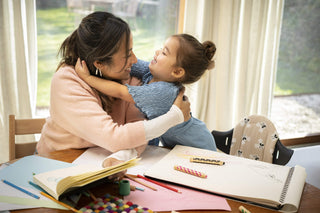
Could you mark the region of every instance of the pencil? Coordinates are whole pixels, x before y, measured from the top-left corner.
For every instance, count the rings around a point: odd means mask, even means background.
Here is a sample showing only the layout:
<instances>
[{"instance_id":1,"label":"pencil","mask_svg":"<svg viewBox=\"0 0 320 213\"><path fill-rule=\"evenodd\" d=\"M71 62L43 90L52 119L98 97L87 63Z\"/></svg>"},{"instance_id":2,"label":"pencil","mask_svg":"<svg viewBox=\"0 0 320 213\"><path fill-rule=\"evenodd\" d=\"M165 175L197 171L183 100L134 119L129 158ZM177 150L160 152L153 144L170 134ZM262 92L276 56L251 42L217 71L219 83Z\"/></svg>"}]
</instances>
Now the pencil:
<instances>
[{"instance_id":1,"label":"pencil","mask_svg":"<svg viewBox=\"0 0 320 213\"><path fill-rule=\"evenodd\" d=\"M130 189L131 191L135 191L136 189L142 191L144 191L144 189L133 185L130 185Z\"/></svg>"},{"instance_id":2,"label":"pencil","mask_svg":"<svg viewBox=\"0 0 320 213\"><path fill-rule=\"evenodd\" d=\"M57 203L63 206L64 207L65 207L70 210L74 212L78 212L78 210L64 203L57 200L46 193L45 193L41 191L40 193L44 196Z\"/></svg>"},{"instance_id":3,"label":"pencil","mask_svg":"<svg viewBox=\"0 0 320 213\"><path fill-rule=\"evenodd\" d=\"M246 207L240 206L239 207L239 211L242 213L250 213L250 211L245 208Z\"/></svg>"},{"instance_id":4,"label":"pencil","mask_svg":"<svg viewBox=\"0 0 320 213\"><path fill-rule=\"evenodd\" d=\"M174 188L166 185L162 183L155 181L145 177L138 174L137 177L141 178L148 181L163 187L176 192L178 193L182 193L181 192Z\"/></svg>"},{"instance_id":5,"label":"pencil","mask_svg":"<svg viewBox=\"0 0 320 213\"><path fill-rule=\"evenodd\" d=\"M219 160L211 159L213 158L197 157L191 157L190 160L190 162L198 163L202 163L215 165L219 165L221 166L225 164L225 162Z\"/></svg>"},{"instance_id":6,"label":"pencil","mask_svg":"<svg viewBox=\"0 0 320 213\"><path fill-rule=\"evenodd\" d=\"M97 199L91 191L87 190L87 191L92 199L95 201L97 200Z\"/></svg>"},{"instance_id":7,"label":"pencil","mask_svg":"<svg viewBox=\"0 0 320 213\"><path fill-rule=\"evenodd\" d=\"M126 174L125 177L140 184L145 186L155 191L157 191L157 189L151 186L140 181L135 178L131 177L130 175Z\"/></svg>"},{"instance_id":8,"label":"pencil","mask_svg":"<svg viewBox=\"0 0 320 213\"><path fill-rule=\"evenodd\" d=\"M207 178L207 175L201 172L193 170L194 169L190 169L186 167L175 165L174 168L175 170L186 173L192 175L202 178Z\"/></svg>"},{"instance_id":9,"label":"pencil","mask_svg":"<svg viewBox=\"0 0 320 213\"><path fill-rule=\"evenodd\" d=\"M6 180L4 180L2 179L3 182L8 185L24 193L37 199L40 199L40 197L20 187Z\"/></svg>"},{"instance_id":10,"label":"pencil","mask_svg":"<svg viewBox=\"0 0 320 213\"><path fill-rule=\"evenodd\" d=\"M32 182L33 181L28 181L29 184L41 191L43 190L40 186Z\"/></svg>"}]
</instances>

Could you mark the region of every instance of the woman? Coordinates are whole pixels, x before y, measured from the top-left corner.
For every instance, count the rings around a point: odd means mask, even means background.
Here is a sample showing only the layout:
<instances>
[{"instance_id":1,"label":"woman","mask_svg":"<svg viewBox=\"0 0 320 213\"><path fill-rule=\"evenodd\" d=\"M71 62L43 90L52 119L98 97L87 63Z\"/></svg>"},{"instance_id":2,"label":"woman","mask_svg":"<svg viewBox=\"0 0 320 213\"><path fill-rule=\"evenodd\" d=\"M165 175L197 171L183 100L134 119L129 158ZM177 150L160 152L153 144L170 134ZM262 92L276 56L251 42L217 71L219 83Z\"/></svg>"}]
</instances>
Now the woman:
<instances>
[{"instance_id":1,"label":"woman","mask_svg":"<svg viewBox=\"0 0 320 213\"><path fill-rule=\"evenodd\" d=\"M169 112L157 118L147 121L134 105L119 99L114 99L99 92L87 84L76 74L74 67L79 57L85 61L91 74L102 78L132 85L140 85L139 80L130 77L131 66L138 61L132 50L132 38L129 26L122 20L107 12L94 12L83 19L79 26L62 44L60 50L62 58L57 70L53 77L51 86L50 115L43 128L37 148L38 154L73 148L84 148L96 146L102 147L112 152L134 148L139 154L143 151L148 141L165 133L169 128L190 119L190 104L187 100L183 100L183 89L179 94ZM105 166L112 165L118 161L114 159L103 165Z\"/></svg>"}]
</instances>

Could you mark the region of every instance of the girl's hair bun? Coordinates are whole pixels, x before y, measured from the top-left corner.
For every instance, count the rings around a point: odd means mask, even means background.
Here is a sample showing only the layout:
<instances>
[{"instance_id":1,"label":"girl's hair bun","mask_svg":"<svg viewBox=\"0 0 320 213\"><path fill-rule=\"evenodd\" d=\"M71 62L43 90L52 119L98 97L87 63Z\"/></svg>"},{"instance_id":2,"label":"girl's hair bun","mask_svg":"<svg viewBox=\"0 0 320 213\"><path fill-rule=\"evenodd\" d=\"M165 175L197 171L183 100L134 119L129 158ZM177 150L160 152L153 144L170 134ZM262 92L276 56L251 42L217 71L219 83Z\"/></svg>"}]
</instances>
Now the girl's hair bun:
<instances>
[{"instance_id":1,"label":"girl's hair bun","mask_svg":"<svg viewBox=\"0 0 320 213\"><path fill-rule=\"evenodd\" d=\"M211 69L214 68L215 64L215 63L212 59L216 52L216 46L213 42L209 41L205 41L204 43L203 41L204 51L205 55L209 62L208 65L207 69Z\"/></svg>"},{"instance_id":2,"label":"girl's hair bun","mask_svg":"<svg viewBox=\"0 0 320 213\"><path fill-rule=\"evenodd\" d=\"M203 43L205 54L208 60L211 60L215 54L216 50L216 47L214 43L210 41L207 41L203 42Z\"/></svg>"}]
</instances>

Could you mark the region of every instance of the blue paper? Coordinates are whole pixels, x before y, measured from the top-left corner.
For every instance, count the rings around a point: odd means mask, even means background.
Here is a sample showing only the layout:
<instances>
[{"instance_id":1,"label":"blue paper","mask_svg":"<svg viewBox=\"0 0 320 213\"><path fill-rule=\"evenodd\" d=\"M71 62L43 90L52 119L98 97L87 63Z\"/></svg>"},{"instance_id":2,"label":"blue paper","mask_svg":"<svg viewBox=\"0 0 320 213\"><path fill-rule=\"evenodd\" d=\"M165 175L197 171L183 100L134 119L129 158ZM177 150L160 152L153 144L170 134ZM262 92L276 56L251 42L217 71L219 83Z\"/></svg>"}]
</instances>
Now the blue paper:
<instances>
[{"instance_id":1,"label":"blue paper","mask_svg":"<svg viewBox=\"0 0 320 213\"><path fill-rule=\"evenodd\" d=\"M27 188L33 187L27 182L32 181L33 181L33 173L37 174L53 170L74 166L74 164L46 158L35 155L31 155L33 156L28 156L21 159L13 163L5 168L0 170L0 179L3 179L11 182L21 187L29 187Z\"/></svg>"}]
</instances>

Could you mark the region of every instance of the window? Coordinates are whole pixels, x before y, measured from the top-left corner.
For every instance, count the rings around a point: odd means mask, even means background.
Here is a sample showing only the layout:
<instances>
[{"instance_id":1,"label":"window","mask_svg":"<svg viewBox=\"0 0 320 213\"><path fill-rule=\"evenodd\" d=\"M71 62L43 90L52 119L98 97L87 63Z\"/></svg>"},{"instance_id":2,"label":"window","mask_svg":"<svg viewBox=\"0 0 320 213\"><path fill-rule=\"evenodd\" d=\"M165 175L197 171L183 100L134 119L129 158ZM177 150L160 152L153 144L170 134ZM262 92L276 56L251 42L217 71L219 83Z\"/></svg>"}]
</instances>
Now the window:
<instances>
[{"instance_id":1,"label":"window","mask_svg":"<svg viewBox=\"0 0 320 213\"><path fill-rule=\"evenodd\" d=\"M173 0L116 0L112 1L108 0L54 0L50 1L44 0L36 0L37 8L38 52L38 82L37 105L37 115L47 115L48 111L50 91L50 82L53 75L60 60L57 55L60 46L64 39L75 30L83 17L94 11L106 11L111 12L127 21L131 28L133 36L134 47L134 51L137 57L146 60L151 60L156 49L160 48L165 40L168 36L177 32L179 5L179 1Z\"/></svg>"},{"instance_id":2,"label":"window","mask_svg":"<svg viewBox=\"0 0 320 213\"><path fill-rule=\"evenodd\" d=\"M310 134L320 133L320 48L320 42L319 38L320 30L318 26L320 15L320 0L291 0L285 2L282 24L277 75L275 94L272 109L272 118L276 125L281 138L287 138L300 137Z\"/></svg>"}]
</instances>

